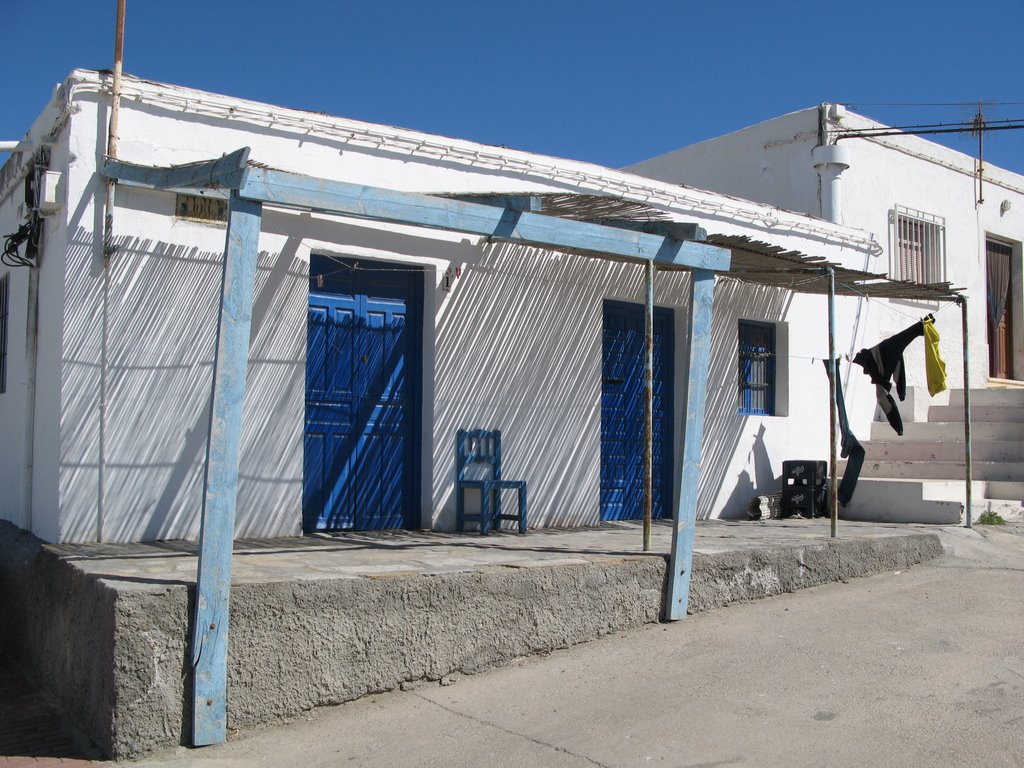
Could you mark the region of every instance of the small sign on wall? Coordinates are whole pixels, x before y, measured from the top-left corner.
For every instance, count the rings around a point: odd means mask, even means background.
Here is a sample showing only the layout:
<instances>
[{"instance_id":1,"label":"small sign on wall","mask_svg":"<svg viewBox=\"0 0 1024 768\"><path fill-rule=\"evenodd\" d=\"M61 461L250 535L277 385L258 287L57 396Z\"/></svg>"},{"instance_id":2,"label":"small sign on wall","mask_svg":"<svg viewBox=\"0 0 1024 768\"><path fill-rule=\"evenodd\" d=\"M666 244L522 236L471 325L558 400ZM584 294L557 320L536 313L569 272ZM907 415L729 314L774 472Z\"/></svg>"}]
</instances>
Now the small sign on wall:
<instances>
[{"instance_id":1,"label":"small sign on wall","mask_svg":"<svg viewBox=\"0 0 1024 768\"><path fill-rule=\"evenodd\" d=\"M221 198L180 194L176 194L175 217L193 221L222 223L227 221L227 201Z\"/></svg>"},{"instance_id":2,"label":"small sign on wall","mask_svg":"<svg viewBox=\"0 0 1024 768\"><path fill-rule=\"evenodd\" d=\"M444 273L441 280L441 288L446 292L451 292L454 282L461 277L461 267L455 267L449 266Z\"/></svg>"}]
</instances>

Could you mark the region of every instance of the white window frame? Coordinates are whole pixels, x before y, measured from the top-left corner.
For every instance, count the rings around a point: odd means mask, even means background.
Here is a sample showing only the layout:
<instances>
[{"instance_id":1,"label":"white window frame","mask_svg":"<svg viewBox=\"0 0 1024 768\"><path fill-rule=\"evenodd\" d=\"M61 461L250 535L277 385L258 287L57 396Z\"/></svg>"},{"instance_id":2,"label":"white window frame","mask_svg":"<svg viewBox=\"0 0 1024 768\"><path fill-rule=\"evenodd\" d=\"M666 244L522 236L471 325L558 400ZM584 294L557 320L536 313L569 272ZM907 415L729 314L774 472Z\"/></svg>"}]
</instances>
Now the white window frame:
<instances>
[{"instance_id":1,"label":"white window frame","mask_svg":"<svg viewBox=\"0 0 1024 768\"><path fill-rule=\"evenodd\" d=\"M946 231L945 218L897 205L890 213L890 276L896 280L904 280L927 284L944 282L946 271Z\"/></svg>"}]
</instances>

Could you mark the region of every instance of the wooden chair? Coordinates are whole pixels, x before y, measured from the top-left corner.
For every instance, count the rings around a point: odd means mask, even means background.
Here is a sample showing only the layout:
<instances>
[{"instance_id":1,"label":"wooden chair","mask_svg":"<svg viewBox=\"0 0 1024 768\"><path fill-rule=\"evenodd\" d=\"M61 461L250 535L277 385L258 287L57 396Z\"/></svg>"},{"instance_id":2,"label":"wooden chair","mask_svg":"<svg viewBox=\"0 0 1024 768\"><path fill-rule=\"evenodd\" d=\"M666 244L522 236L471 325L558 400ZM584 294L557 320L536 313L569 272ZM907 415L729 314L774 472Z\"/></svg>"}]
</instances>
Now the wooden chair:
<instances>
[{"instance_id":1,"label":"wooden chair","mask_svg":"<svg viewBox=\"0 0 1024 768\"><path fill-rule=\"evenodd\" d=\"M503 520L518 521L519 533L525 533L527 529L527 494L526 481L502 479L501 430L458 430L456 441L456 488L457 531L462 532L466 522L479 522L481 535L487 535L492 527L499 531ZM465 489L479 489L481 496L481 505L479 514L467 514L465 510ZM516 490L518 494L518 511L513 514L502 513L501 490Z\"/></svg>"}]
</instances>

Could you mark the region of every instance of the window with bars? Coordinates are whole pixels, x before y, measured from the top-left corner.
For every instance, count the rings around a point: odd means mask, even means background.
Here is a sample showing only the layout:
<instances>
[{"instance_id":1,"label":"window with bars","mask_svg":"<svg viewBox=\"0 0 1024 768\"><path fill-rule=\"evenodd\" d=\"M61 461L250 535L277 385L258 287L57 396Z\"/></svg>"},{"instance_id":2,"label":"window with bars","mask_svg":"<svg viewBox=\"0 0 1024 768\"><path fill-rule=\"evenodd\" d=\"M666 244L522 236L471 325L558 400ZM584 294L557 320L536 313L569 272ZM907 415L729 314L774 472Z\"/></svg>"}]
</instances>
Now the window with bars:
<instances>
[{"instance_id":1,"label":"window with bars","mask_svg":"<svg viewBox=\"0 0 1024 768\"><path fill-rule=\"evenodd\" d=\"M9 273L0 278L0 393L7 392L8 331L9 303Z\"/></svg>"},{"instance_id":2,"label":"window with bars","mask_svg":"<svg viewBox=\"0 0 1024 768\"><path fill-rule=\"evenodd\" d=\"M743 320L739 320L738 332L739 399L738 406L738 413L752 415L775 415L776 387L776 330L774 324Z\"/></svg>"},{"instance_id":3,"label":"window with bars","mask_svg":"<svg viewBox=\"0 0 1024 768\"><path fill-rule=\"evenodd\" d=\"M928 284L945 281L945 222L943 218L897 205L891 213L891 278L899 280L905 280Z\"/></svg>"}]
</instances>

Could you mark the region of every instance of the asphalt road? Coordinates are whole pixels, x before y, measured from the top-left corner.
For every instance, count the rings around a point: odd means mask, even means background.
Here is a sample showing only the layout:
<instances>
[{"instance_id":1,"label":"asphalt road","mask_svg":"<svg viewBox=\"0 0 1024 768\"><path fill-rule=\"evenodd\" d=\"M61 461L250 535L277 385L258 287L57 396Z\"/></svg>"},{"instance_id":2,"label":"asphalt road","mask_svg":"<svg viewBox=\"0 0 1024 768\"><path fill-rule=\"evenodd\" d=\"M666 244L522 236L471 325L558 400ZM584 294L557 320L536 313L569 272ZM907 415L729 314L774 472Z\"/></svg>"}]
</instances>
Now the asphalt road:
<instances>
[{"instance_id":1,"label":"asphalt road","mask_svg":"<svg viewBox=\"0 0 1024 768\"><path fill-rule=\"evenodd\" d=\"M553 766L573 768L600 766L787 766L1024 766L1024 525L943 530L946 555L930 564L688 617L685 621L628 632L479 675L375 696L315 712L292 724L240 735L221 746L169 752L132 766L349 766L398 768L402 766Z\"/></svg>"}]
</instances>

